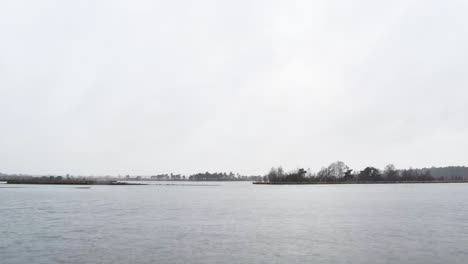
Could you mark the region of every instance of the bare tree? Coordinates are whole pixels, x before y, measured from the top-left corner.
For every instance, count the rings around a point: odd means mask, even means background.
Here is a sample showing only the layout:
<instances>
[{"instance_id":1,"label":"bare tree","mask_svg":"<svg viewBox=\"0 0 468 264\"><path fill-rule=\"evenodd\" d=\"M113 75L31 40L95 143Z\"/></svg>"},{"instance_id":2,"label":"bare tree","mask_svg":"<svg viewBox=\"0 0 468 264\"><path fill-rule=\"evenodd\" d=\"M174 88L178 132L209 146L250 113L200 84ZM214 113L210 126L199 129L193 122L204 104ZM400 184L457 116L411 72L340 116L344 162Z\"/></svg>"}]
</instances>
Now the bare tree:
<instances>
[{"instance_id":1,"label":"bare tree","mask_svg":"<svg viewBox=\"0 0 468 264\"><path fill-rule=\"evenodd\" d=\"M398 170L396 170L395 166L392 164L388 164L384 169L383 176L385 180L390 181L397 181L399 178L399 174Z\"/></svg>"},{"instance_id":2,"label":"bare tree","mask_svg":"<svg viewBox=\"0 0 468 264\"><path fill-rule=\"evenodd\" d=\"M350 169L349 168L344 162L340 161L335 161L337 162L332 163L328 166L328 170L330 173L330 175L331 177L340 178L344 177L346 172Z\"/></svg>"}]
</instances>

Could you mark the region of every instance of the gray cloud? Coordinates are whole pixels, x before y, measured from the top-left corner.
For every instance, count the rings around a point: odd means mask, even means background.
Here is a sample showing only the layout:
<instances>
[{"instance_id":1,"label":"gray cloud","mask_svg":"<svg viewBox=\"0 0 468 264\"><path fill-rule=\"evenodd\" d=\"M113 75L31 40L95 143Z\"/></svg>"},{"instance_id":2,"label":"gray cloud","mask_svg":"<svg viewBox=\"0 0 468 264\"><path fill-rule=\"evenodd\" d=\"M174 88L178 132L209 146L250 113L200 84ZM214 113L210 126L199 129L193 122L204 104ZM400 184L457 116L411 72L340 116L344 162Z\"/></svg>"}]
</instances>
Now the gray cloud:
<instances>
[{"instance_id":1,"label":"gray cloud","mask_svg":"<svg viewBox=\"0 0 468 264\"><path fill-rule=\"evenodd\" d=\"M466 116L468 35L466 12L468 5L461 1L240 1L225 3L217 1L86 1L70 2L50 1L7 1L0 4L0 150L1 170L8 172L41 173L110 174L175 172L189 173L207 170L263 173L273 166L318 168L340 158L358 170L366 165L382 166L391 162L399 167L465 164L464 151L468 145Z\"/></svg>"}]
</instances>

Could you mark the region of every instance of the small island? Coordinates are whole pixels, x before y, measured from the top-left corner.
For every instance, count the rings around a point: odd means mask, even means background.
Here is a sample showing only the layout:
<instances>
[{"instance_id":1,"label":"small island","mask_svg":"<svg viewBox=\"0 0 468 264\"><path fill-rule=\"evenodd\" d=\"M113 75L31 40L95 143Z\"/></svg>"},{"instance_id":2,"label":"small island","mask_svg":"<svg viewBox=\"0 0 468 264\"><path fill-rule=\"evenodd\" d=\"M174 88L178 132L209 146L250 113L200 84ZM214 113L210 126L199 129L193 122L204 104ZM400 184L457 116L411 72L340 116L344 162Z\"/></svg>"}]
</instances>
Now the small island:
<instances>
[{"instance_id":1,"label":"small island","mask_svg":"<svg viewBox=\"0 0 468 264\"><path fill-rule=\"evenodd\" d=\"M5 182L8 184L33 184L56 185L145 185L147 184L134 183L122 182L114 180L110 180L88 179L65 179L61 177L46 178L38 177L33 178L10 179Z\"/></svg>"},{"instance_id":2,"label":"small island","mask_svg":"<svg viewBox=\"0 0 468 264\"><path fill-rule=\"evenodd\" d=\"M386 166L383 171L373 167L367 167L360 171L355 171L351 169L342 161L337 161L322 169L316 173L300 168L289 172L285 172L282 167L272 168L268 174L264 177L262 181L254 181L253 184L273 184L277 185L288 184L387 184L410 183L468 183L468 179L464 176L460 176L468 173L468 168L464 167L431 168L415 169L406 169L398 170L391 164Z\"/></svg>"}]
</instances>

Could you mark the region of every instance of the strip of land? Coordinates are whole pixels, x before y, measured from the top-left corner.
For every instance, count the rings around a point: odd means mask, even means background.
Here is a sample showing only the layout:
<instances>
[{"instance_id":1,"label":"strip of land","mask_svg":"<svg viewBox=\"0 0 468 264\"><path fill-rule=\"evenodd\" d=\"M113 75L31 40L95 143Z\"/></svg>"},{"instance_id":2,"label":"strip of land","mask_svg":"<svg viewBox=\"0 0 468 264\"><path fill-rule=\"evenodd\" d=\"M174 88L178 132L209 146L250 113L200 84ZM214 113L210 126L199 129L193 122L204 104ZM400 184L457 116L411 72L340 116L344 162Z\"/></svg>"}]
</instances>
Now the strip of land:
<instances>
[{"instance_id":1,"label":"strip of land","mask_svg":"<svg viewBox=\"0 0 468 264\"><path fill-rule=\"evenodd\" d=\"M15 179L13 180L7 180L7 184L33 184L56 185L145 185L147 184L133 183L114 181L90 180L72 179L64 179L60 180L56 179Z\"/></svg>"},{"instance_id":2,"label":"strip of land","mask_svg":"<svg viewBox=\"0 0 468 264\"><path fill-rule=\"evenodd\" d=\"M468 180L435 180L431 181L337 181L315 182L263 182L259 181L253 182L253 184L266 185L298 185L313 184L317 185L322 184L405 184L428 183L468 183Z\"/></svg>"}]
</instances>

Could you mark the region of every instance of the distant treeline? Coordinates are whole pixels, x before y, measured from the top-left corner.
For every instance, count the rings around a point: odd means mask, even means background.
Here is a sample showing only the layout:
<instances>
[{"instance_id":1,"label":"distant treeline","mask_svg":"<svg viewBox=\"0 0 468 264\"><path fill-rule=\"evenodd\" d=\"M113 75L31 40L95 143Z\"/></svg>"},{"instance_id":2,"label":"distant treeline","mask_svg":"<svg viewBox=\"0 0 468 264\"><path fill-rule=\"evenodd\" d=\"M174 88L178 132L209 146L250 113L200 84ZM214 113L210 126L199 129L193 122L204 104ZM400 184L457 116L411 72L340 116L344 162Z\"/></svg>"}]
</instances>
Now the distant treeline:
<instances>
[{"instance_id":1,"label":"distant treeline","mask_svg":"<svg viewBox=\"0 0 468 264\"><path fill-rule=\"evenodd\" d=\"M428 168L424 169L429 171L432 176L436 178L453 179L460 179L460 180L464 179L468 179L468 167L462 166L450 166L448 167L436 167Z\"/></svg>"},{"instance_id":2,"label":"distant treeline","mask_svg":"<svg viewBox=\"0 0 468 264\"><path fill-rule=\"evenodd\" d=\"M289 172L285 172L282 167L272 168L268 174L264 177L264 181L275 182L412 182L425 181L448 180L468 180L468 167L425 168L421 169L397 169L391 164L386 166L383 170L373 167L367 167L360 171L355 171L351 169L342 161L337 161L315 173L302 168Z\"/></svg>"},{"instance_id":3,"label":"distant treeline","mask_svg":"<svg viewBox=\"0 0 468 264\"><path fill-rule=\"evenodd\" d=\"M360 171L350 169L343 161L337 161L315 172L301 168L293 171L285 172L282 167L272 168L268 174L264 176L246 176L230 172L198 173L188 176L177 174L162 174L151 176L102 176L98 177L84 176L59 175L49 176L34 176L22 174L6 174L0 173L0 181L4 181L14 179L24 179L40 177L41 178L62 180L90 179L136 181L146 180L167 181L248 181L283 182L373 182L421 181L444 180L468 180L468 167L461 166L439 167L416 169L397 169L391 164L386 166L383 170L373 167L367 167Z\"/></svg>"},{"instance_id":4,"label":"distant treeline","mask_svg":"<svg viewBox=\"0 0 468 264\"><path fill-rule=\"evenodd\" d=\"M54 180L58 181L67 180L89 180L104 179L104 177L93 177L73 176L68 175L62 176L56 176L52 175L42 176L36 176L21 174L10 174L12 175L0 173L0 181L22 180L30 179L33 180L33 179L40 180ZM105 178L108 179L109 177Z\"/></svg>"},{"instance_id":5,"label":"distant treeline","mask_svg":"<svg viewBox=\"0 0 468 264\"><path fill-rule=\"evenodd\" d=\"M74 176L68 175L61 176L59 175L35 176L20 174L13 174L9 175L0 173L0 181L32 179L64 180L99 180L132 181L143 181L147 180L154 181L260 181L264 180L264 176L247 176L238 174L222 172L216 172L214 173L207 172L203 173L199 173L188 176L170 173L171 174L162 174L150 176L133 176L127 175L122 177L108 176Z\"/></svg>"},{"instance_id":6,"label":"distant treeline","mask_svg":"<svg viewBox=\"0 0 468 264\"><path fill-rule=\"evenodd\" d=\"M229 173L212 173L206 172L204 173L199 173L189 176L189 180L194 181L260 181L264 179L262 176L247 176L237 175L231 172Z\"/></svg>"}]
</instances>

